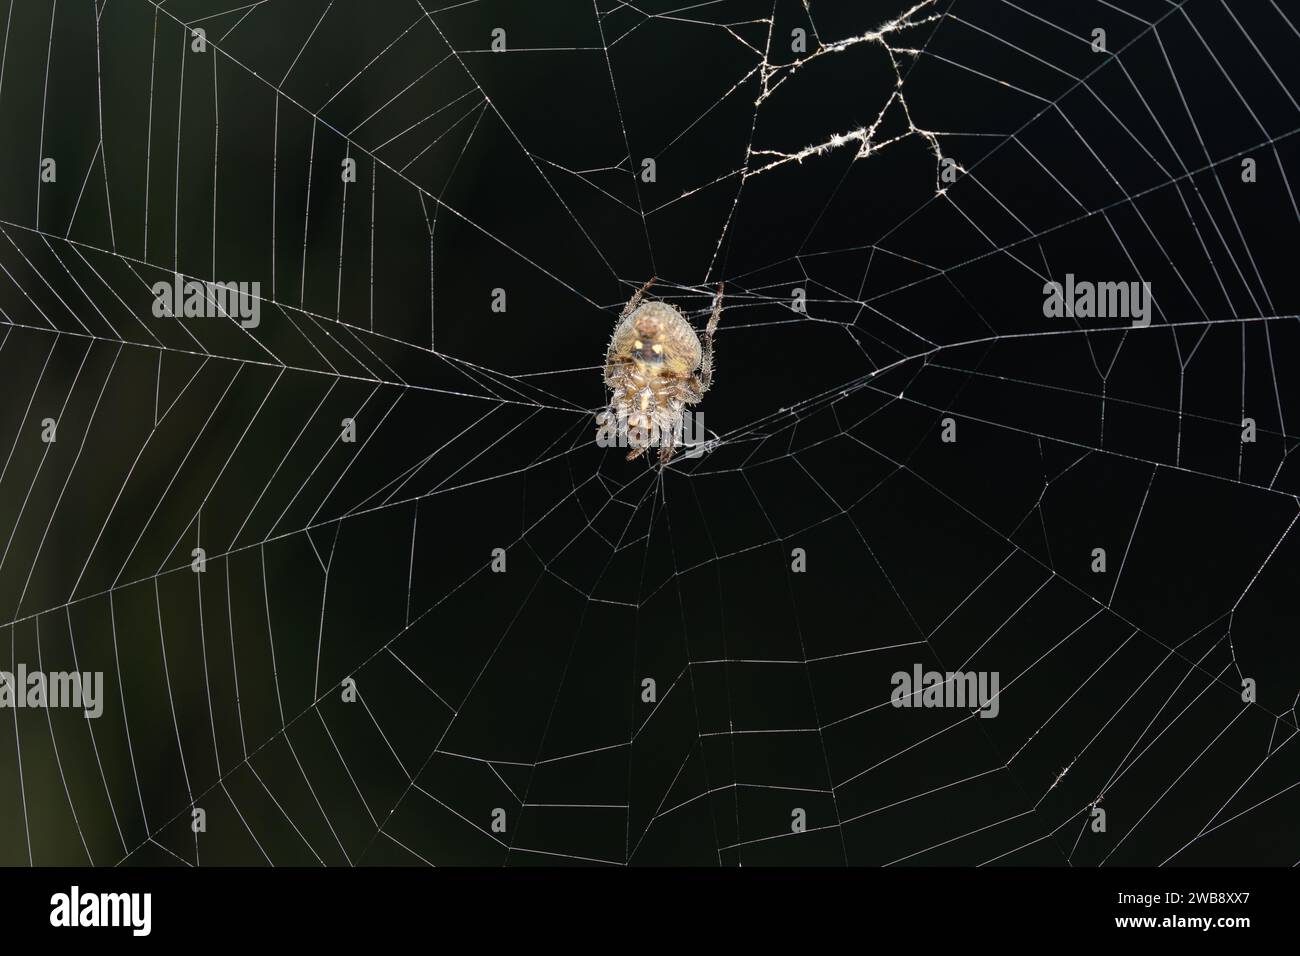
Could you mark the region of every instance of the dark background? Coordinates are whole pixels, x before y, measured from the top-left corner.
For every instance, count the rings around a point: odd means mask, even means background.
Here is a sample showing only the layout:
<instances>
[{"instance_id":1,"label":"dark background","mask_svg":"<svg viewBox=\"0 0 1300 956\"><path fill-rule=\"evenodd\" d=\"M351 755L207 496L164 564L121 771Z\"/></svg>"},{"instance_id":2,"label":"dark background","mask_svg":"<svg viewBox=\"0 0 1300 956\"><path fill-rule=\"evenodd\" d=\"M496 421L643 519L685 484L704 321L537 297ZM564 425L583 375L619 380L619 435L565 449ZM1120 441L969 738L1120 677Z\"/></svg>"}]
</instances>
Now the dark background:
<instances>
[{"instance_id":1,"label":"dark background","mask_svg":"<svg viewBox=\"0 0 1300 956\"><path fill-rule=\"evenodd\" d=\"M12 664L106 672L105 716L21 710L0 737L0 860L12 864L742 864L1291 865L1300 857L1294 705L1299 689L1295 437L1297 18L1270 4L1123 0L1120 4L936 0L886 40L826 49L898 17L910 3L509 3L269 2L250 9L193 2L10 2L0 94L0 643ZM604 402L599 366L618 308L651 275L658 294L703 321L715 283L727 282L715 384L700 409L716 443L661 473L596 445L593 414ZM153 319L149 285L172 275L262 283L261 327L247 333L225 319ZM1151 281L1153 326L1042 317L1042 282L1070 273L1095 281ZM891 673L923 667L999 671L1000 716L888 707ZM771 161L877 120L880 151L859 157L856 142L760 172ZM930 139L965 169L941 196ZM794 28L818 55L791 71ZM1089 804L1102 795L1108 832L1087 830ZM207 52L190 51L187 24L207 30ZM37 182L43 156L57 158L57 183ZM1088 49L1092 28L1106 28L1110 55ZM1093 547L1108 550L1108 573L1089 572ZM338 442L343 417L358 421L356 444ZM40 442L44 417L59 419L58 442ZM507 549L507 573L488 571L493 548ZM790 834L792 809L806 810L809 832ZM943 417L957 420L957 443L938 440ZM339 181L344 157L357 159L357 183ZM1242 417L1257 421L1258 441L1242 445ZM1242 678L1257 680L1258 702L1242 704ZM1241 182L1242 157L1257 160L1257 182ZM510 52L487 50L499 25ZM656 182L633 177L654 156Z\"/></svg>"}]
</instances>

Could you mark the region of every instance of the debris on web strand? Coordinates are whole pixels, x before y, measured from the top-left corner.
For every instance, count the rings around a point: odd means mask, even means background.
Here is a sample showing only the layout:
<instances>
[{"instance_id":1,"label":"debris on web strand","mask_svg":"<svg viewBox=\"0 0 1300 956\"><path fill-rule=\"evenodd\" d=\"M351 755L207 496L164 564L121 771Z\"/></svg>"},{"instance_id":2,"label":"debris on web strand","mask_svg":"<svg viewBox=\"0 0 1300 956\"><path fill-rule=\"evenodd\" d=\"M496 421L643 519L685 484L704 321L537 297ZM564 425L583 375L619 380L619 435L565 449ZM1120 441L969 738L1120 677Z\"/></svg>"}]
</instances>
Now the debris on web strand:
<instances>
[{"instance_id":1,"label":"debris on web strand","mask_svg":"<svg viewBox=\"0 0 1300 956\"><path fill-rule=\"evenodd\" d=\"M895 81L893 89L871 124L832 135L827 139L794 152L749 148L741 177L747 179L793 162L800 163L811 157L823 156L850 144L858 144L855 159L865 159L891 145L913 137L924 138L936 162L936 195L944 192L939 179L944 158L938 137L948 134L923 128L914 122L903 91L904 81L898 55L919 56L922 51L911 47L893 46L888 39L891 35L907 29L942 20L944 15L936 12L921 14L934 6L937 0L922 0L901 15L881 26L863 34L820 45L814 51L789 63L772 65L765 57L760 69L761 90L755 102L756 110L800 69L821 57L841 52L863 43L877 44L888 54ZM879 140L875 136L889 110L897 102L908 124L907 131ZM748 160L757 157L766 160L752 169ZM957 172L965 172L964 168L954 162Z\"/></svg>"}]
</instances>

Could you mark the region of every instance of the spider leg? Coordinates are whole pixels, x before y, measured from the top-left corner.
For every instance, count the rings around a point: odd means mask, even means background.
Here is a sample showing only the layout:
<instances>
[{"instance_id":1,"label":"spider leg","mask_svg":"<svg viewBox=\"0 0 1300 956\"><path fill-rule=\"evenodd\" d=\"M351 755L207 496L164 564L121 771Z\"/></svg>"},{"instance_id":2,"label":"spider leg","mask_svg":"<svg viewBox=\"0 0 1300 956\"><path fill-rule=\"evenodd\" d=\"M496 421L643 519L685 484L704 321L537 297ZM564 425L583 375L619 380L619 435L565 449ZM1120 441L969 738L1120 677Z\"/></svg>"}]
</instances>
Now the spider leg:
<instances>
[{"instance_id":1,"label":"spider leg","mask_svg":"<svg viewBox=\"0 0 1300 956\"><path fill-rule=\"evenodd\" d=\"M702 362L698 377L700 395L710 387L713 373L713 337L721 316L724 284L720 282L718 286L711 315L705 330Z\"/></svg>"},{"instance_id":2,"label":"spider leg","mask_svg":"<svg viewBox=\"0 0 1300 956\"><path fill-rule=\"evenodd\" d=\"M674 456L676 449L676 429L668 429L661 440L658 456L658 466L661 471L667 463Z\"/></svg>"},{"instance_id":3,"label":"spider leg","mask_svg":"<svg viewBox=\"0 0 1300 956\"><path fill-rule=\"evenodd\" d=\"M620 321L635 311L640 304L644 295L656 281L657 277L651 277L633 296L624 308L620 315Z\"/></svg>"}]
</instances>

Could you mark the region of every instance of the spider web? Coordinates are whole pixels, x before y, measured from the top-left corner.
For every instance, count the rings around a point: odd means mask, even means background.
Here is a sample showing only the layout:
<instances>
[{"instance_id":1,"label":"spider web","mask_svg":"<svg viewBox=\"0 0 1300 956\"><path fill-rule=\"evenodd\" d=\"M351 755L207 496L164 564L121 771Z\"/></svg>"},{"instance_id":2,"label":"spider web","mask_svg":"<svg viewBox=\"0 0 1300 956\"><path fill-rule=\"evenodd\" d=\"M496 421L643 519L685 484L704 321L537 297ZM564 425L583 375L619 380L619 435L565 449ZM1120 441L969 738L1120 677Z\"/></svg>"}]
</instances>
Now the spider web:
<instances>
[{"instance_id":1,"label":"spider web","mask_svg":"<svg viewBox=\"0 0 1300 956\"><path fill-rule=\"evenodd\" d=\"M0 600L10 668L104 672L105 713L16 708L0 742L5 862L47 864L1103 864L1296 863L1297 653L1295 391L1285 358L1298 348L1294 286L1297 23L1275 1L1161 0L828 4L794 0L397 3L9 0L0 63L0 382ZM656 294L701 320L717 282L727 284L705 442L661 473L594 443L604 347L618 309L652 275ZM1152 283L1151 323L1043 317L1043 285L1065 277ZM890 706L891 675L914 668L998 672L998 715ZM260 321L155 318L151 286L173 279L260 282Z\"/></svg>"}]
</instances>

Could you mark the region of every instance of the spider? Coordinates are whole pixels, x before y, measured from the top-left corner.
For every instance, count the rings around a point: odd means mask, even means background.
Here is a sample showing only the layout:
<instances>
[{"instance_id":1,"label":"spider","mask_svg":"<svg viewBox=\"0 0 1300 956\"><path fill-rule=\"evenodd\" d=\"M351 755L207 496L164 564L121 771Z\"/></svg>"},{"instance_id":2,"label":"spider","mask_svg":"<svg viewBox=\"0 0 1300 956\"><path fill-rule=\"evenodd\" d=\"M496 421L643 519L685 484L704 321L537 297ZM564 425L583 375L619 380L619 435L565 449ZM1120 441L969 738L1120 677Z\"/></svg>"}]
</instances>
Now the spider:
<instances>
[{"instance_id":1,"label":"spider","mask_svg":"<svg viewBox=\"0 0 1300 956\"><path fill-rule=\"evenodd\" d=\"M626 458L631 461L657 445L660 469L672 458L682 431L685 407L699 402L711 384L713 369L713 336L722 312L723 284L719 283L702 342L685 317L672 305L659 301L641 302L646 293L656 280L652 278L632 297L621 312L609 345L604 370L604 382L612 393L607 407L597 415L598 442L607 445L615 435L631 449Z\"/></svg>"}]
</instances>

